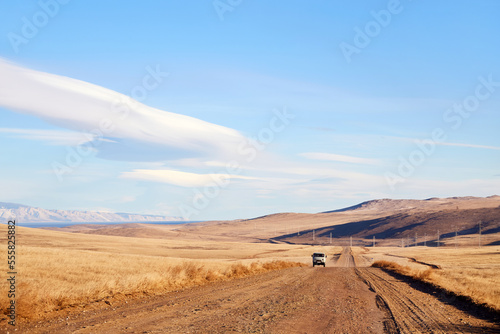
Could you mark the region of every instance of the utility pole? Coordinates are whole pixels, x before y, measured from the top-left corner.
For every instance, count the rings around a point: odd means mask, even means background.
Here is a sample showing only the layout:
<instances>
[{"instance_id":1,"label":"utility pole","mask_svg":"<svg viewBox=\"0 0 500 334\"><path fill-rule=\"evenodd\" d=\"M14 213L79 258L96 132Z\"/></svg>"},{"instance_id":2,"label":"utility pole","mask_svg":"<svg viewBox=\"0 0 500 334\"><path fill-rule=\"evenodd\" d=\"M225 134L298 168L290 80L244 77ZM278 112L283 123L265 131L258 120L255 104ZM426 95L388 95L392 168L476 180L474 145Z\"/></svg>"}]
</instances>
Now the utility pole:
<instances>
[{"instance_id":1,"label":"utility pole","mask_svg":"<svg viewBox=\"0 0 500 334\"><path fill-rule=\"evenodd\" d=\"M424 247L426 247L426 242L427 236L425 232L424 239Z\"/></svg>"},{"instance_id":2,"label":"utility pole","mask_svg":"<svg viewBox=\"0 0 500 334\"><path fill-rule=\"evenodd\" d=\"M481 247L481 231L482 233L481 228L482 228L481 223L483 222L479 222L479 247Z\"/></svg>"},{"instance_id":3,"label":"utility pole","mask_svg":"<svg viewBox=\"0 0 500 334\"><path fill-rule=\"evenodd\" d=\"M457 236L458 236L457 228L455 225L455 249L457 249L457 244L458 240Z\"/></svg>"},{"instance_id":4,"label":"utility pole","mask_svg":"<svg viewBox=\"0 0 500 334\"><path fill-rule=\"evenodd\" d=\"M376 243L375 240L375 236L373 236L373 246L374 248Z\"/></svg>"},{"instance_id":5,"label":"utility pole","mask_svg":"<svg viewBox=\"0 0 500 334\"><path fill-rule=\"evenodd\" d=\"M404 240L405 239L401 238L401 247L404 248Z\"/></svg>"},{"instance_id":6,"label":"utility pole","mask_svg":"<svg viewBox=\"0 0 500 334\"><path fill-rule=\"evenodd\" d=\"M440 239L439 229L437 232L437 247L439 247Z\"/></svg>"},{"instance_id":7,"label":"utility pole","mask_svg":"<svg viewBox=\"0 0 500 334\"><path fill-rule=\"evenodd\" d=\"M315 230L313 230L313 241L315 241Z\"/></svg>"},{"instance_id":8,"label":"utility pole","mask_svg":"<svg viewBox=\"0 0 500 334\"><path fill-rule=\"evenodd\" d=\"M332 244L332 232L330 232L330 244Z\"/></svg>"},{"instance_id":9,"label":"utility pole","mask_svg":"<svg viewBox=\"0 0 500 334\"><path fill-rule=\"evenodd\" d=\"M418 239L417 232L415 232L415 246L418 246Z\"/></svg>"},{"instance_id":10,"label":"utility pole","mask_svg":"<svg viewBox=\"0 0 500 334\"><path fill-rule=\"evenodd\" d=\"M350 247L352 247L352 235L350 238Z\"/></svg>"}]
</instances>

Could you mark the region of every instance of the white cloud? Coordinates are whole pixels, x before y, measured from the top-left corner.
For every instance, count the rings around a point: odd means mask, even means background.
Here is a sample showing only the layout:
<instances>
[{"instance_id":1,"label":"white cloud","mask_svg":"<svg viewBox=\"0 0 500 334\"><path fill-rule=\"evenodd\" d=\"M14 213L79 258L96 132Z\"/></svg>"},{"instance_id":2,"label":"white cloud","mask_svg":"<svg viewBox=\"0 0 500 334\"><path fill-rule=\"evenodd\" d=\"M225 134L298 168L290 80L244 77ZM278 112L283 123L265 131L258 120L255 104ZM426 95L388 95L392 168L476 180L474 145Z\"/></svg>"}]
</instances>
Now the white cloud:
<instances>
[{"instance_id":1,"label":"white cloud","mask_svg":"<svg viewBox=\"0 0 500 334\"><path fill-rule=\"evenodd\" d=\"M55 130L22 129L18 129L0 128L0 133L5 133L9 135L14 137L32 140L48 142L50 145L73 146L81 145L92 141L97 139L97 137L93 135L89 134L85 135L80 133L67 131Z\"/></svg>"},{"instance_id":2,"label":"white cloud","mask_svg":"<svg viewBox=\"0 0 500 334\"><path fill-rule=\"evenodd\" d=\"M462 143L454 143L440 142L436 142L437 145L446 146L455 146L459 147L476 148L485 149L496 150L500 150L500 147L483 145L470 144Z\"/></svg>"},{"instance_id":3,"label":"white cloud","mask_svg":"<svg viewBox=\"0 0 500 334\"><path fill-rule=\"evenodd\" d=\"M381 163L378 160L374 159L362 158L350 156L335 154L330 153L312 152L307 153L303 153L299 154L299 155L308 159L315 160L333 161L359 164L378 165Z\"/></svg>"},{"instance_id":4,"label":"white cloud","mask_svg":"<svg viewBox=\"0 0 500 334\"><path fill-rule=\"evenodd\" d=\"M438 142L434 141L432 142L434 145L447 146L453 146L457 147L474 148L485 149L496 150L500 150L500 147L496 146L486 145L473 144L467 143L462 143L442 142ZM388 138L393 138L400 141L407 142L417 143L422 141L422 139L411 138L405 137L392 137L388 136Z\"/></svg>"},{"instance_id":5,"label":"white cloud","mask_svg":"<svg viewBox=\"0 0 500 334\"><path fill-rule=\"evenodd\" d=\"M227 182L234 179L251 180L255 180L258 178L237 175L223 174L201 174L186 172L164 169L158 170L136 169L131 172L125 172L121 174L120 178L132 179L165 183L183 187L203 187L212 184L227 184Z\"/></svg>"},{"instance_id":6,"label":"white cloud","mask_svg":"<svg viewBox=\"0 0 500 334\"><path fill-rule=\"evenodd\" d=\"M232 155L238 145L246 139L238 131L194 118L149 107L117 92L89 83L70 78L32 70L20 67L0 59L0 106L5 108L41 118L61 127L76 131L102 134L105 138L122 139L164 148L174 156L182 151L183 155L227 157Z\"/></svg>"}]
</instances>

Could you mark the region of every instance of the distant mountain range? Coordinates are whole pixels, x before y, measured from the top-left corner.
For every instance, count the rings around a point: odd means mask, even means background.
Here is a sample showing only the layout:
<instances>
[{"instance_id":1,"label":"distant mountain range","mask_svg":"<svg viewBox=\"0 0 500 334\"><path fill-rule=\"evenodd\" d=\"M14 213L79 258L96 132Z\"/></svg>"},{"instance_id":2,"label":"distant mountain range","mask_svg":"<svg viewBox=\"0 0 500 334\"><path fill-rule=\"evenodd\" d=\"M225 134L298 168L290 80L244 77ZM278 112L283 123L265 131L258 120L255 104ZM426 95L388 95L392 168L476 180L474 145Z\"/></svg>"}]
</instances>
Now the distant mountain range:
<instances>
[{"instance_id":1,"label":"distant mountain range","mask_svg":"<svg viewBox=\"0 0 500 334\"><path fill-rule=\"evenodd\" d=\"M350 238L371 240L398 239L410 239L415 243L425 240L430 245L437 245L439 239L454 240L450 243L456 242L456 238L462 238L462 242L471 242L470 236L481 233L489 245L500 245L500 196L495 195L484 198L476 197L431 198L424 200L401 200L383 199L367 201L347 208L303 217L292 214L284 214L288 224L293 225L295 220L307 221L315 229L309 228L298 233L289 233L275 237L274 240L291 243L311 243L311 240L328 241L330 237L335 238ZM280 218L266 217L270 220ZM473 243L478 244L475 238Z\"/></svg>"},{"instance_id":2,"label":"distant mountain range","mask_svg":"<svg viewBox=\"0 0 500 334\"><path fill-rule=\"evenodd\" d=\"M25 223L36 223L59 222L77 223L86 222L92 223L97 222L147 222L170 221L184 221L184 219L177 217L153 215L146 215L126 213L119 213L88 211L64 210L50 210L28 206L20 204L0 202L0 219L3 220L14 218L18 221Z\"/></svg>"},{"instance_id":3,"label":"distant mountain range","mask_svg":"<svg viewBox=\"0 0 500 334\"><path fill-rule=\"evenodd\" d=\"M381 199L368 201L343 209L319 213L278 213L250 219L241 219L230 221L207 221L194 224L177 224L173 227L167 226L150 226L143 224L114 224L110 227L106 224L76 224L85 222L94 223L120 223L166 221L184 221L177 217L142 215L120 213L47 210L11 203L0 203L0 223L4 223L14 214L20 222L42 223L53 222L62 222L72 226L58 228L54 227L46 227L51 230L78 233L148 238L183 238L187 240L197 240L263 242L302 244L327 244L332 241L337 245L346 245L351 236L360 245L371 245L375 239L377 244L389 246L400 245L404 241L405 245L424 243L431 246L461 243L465 245L500 245L500 196L495 195L487 197L468 197L430 198L425 200L403 199ZM483 237L478 239L479 231Z\"/></svg>"}]
</instances>

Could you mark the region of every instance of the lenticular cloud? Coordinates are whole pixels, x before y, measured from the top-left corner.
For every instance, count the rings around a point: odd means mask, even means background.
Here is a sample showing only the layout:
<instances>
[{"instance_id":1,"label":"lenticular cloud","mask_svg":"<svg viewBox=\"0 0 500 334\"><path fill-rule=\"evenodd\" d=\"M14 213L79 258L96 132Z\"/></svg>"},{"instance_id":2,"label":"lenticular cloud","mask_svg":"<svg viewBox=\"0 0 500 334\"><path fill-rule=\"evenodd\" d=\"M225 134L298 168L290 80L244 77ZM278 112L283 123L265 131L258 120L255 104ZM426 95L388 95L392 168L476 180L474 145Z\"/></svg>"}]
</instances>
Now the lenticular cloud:
<instances>
[{"instance_id":1,"label":"lenticular cloud","mask_svg":"<svg viewBox=\"0 0 500 334\"><path fill-rule=\"evenodd\" d=\"M149 107L117 92L93 84L70 78L23 68L0 58L0 106L10 110L38 117L58 126L76 131L87 132L107 138L122 139L118 142L133 142L139 145L161 147L168 151L177 152L181 151L193 156L205 156L228 157L236 151L236 147L245 139L238 131L194 118Z\"/></svg>"}]
</instances>

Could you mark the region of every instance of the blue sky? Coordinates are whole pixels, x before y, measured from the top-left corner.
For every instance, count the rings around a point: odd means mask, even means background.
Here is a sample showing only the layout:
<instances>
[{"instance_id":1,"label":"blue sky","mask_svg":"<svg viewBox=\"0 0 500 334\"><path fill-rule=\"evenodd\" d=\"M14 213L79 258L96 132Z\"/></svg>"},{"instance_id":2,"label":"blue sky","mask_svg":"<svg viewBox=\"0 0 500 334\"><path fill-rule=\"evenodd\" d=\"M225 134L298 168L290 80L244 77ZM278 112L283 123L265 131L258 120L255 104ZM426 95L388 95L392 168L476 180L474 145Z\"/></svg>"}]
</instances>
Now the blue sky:
<instances>
[{"instance_id":1,"label":"blue sky","mask_svg":"<svg viewBox=\"0 0 500 334\"><path fill-rule=\"evenodd\" d=\"M498 1L272 1L122 1L118 2L45 0L37 2L0 2L0 190L0 201L21 203L51 209L101 210L182 216L190 220L248 218L276 212L321 212L376 198L418 198L499 194L500 179L500 114L500 26Z\"/></svg>"}]
</instances>

